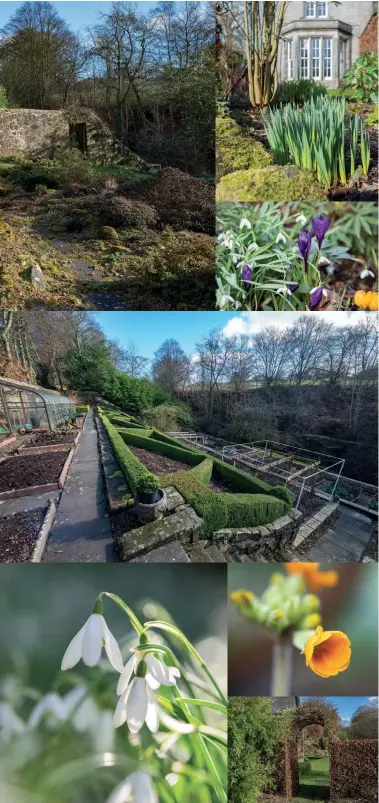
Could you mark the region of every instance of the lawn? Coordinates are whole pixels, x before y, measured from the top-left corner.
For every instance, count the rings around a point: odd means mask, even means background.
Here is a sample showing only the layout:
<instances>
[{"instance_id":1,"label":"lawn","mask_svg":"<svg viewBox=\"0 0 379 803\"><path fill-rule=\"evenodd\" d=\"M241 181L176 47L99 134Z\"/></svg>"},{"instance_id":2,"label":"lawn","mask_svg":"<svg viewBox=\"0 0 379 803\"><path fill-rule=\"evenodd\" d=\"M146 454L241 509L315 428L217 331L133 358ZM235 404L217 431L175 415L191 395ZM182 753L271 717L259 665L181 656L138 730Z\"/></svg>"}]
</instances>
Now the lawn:
<instances>
[{"instance_id":1,"label":"lawn","mask_svg":"<svg viewBox=\"0 0 379 803\"><path fill-rule=\"evenodd\" d=\"M330 763L329 756L323 757L307 757L306 762L299 760L299 779L300 783L299 796L294 799L297 803L304 800L323 801L329 799L330 777Z\"/></svg>"}]
</instances>

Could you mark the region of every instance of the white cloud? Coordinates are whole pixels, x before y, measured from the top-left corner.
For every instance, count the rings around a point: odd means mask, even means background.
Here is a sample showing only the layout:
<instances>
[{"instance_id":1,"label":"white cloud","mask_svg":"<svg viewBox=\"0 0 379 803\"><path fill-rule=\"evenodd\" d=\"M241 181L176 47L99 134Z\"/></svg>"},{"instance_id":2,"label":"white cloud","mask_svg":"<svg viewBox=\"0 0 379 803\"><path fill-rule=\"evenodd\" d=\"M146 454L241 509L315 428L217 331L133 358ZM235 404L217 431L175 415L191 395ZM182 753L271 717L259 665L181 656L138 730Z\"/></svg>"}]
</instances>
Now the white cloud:
<instances>
[{"instance_id":1,"label":"white cloud","mask_svg":"<svg viewBox=\"0 0 379 803\"><path fill-rule=\"evenodd\" d=\"M378 696L372 696L368 698L369 702L378 702Z\"/></svg>"},{"instance_id":2,"label":"white cloud","mask_svg":"<svg viewBox=\"0 0 379 803\"><path fill-rule=\"evenodd\" d=\"M328 323L338 326L355 325L360 321L364 319L367 313L363 312L300 312L296 313L290 312L246 312L238 314L229 320L223 329L223 334L227 337L231 337L237 335L252 335L261 331L268 326L274 326L281 329L285 329L293 326L300 317L306 315L313 315L320 319L320 317Z\"/></svg>"}]
</instances>

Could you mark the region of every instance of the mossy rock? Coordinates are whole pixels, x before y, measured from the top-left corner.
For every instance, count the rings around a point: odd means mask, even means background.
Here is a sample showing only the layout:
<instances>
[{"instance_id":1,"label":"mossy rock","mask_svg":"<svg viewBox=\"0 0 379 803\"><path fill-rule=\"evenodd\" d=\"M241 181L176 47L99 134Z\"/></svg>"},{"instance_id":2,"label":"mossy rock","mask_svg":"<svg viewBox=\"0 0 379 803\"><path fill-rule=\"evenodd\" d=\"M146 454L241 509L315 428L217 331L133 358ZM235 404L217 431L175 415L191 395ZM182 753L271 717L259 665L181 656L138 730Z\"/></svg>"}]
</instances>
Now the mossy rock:
<instances>
[{"instance_id":1,"label":"mossy rock","mask_svg":"<svg viewBox=\"0 0 379 803\"><path fill-rule=\"evenodd\" d=\"M4 221L0 221L0 239L11 239L13 234L11 226Z\"/></svg>"},{"instance_id":2,"label":"mossy rock","mask_svg":"<svg viewBox=\"0 0 379 803\"><path fill-rule=\"evenodd\" d=\"M220 117L216 119L216 169L218 178L236 171L261 168L271 165L273 162L273 158L265 149L261 143L257 142L249 136L245 136L236 122L228 117Z\"/></svg>"},{"instance_id":3,"label":"mossy rock","mask_svg":"<svg viewBox=\"0 0 379 803\"><path fill-rule=\"evenodd\" d=\"M98 233L98 237L101 239L111 241L118 241L119 237L118 233L117 232L113 227L109 226L103 226L99 229Z\"/></svg>"},{"instance_id":4,"label":"mossy rock","mask_svg":"<svg viewBox=\"0 0 379 803\"><path fill-rule=\"evenodd\" d=\"M279 166L276 165L260 169L241 170L222 177L217 185L216 198L217 202L244 202L267 201L285 202L326 200L326 191L317 181L312 171L301 169L293 165Z\"/></svg>"}]
</instances>

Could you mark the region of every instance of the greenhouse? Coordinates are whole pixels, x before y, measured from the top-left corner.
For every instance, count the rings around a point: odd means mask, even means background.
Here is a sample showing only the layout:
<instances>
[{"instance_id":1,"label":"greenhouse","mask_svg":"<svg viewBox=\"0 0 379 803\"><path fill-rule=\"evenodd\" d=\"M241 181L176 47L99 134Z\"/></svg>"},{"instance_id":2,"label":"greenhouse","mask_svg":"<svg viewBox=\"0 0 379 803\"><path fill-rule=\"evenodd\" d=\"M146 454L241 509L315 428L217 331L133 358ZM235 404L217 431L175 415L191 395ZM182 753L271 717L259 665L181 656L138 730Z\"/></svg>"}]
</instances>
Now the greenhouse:
<instances>
[{"instance_id":1,"label":"greenhouse","mask_svg":"<svg viewBox=\"0 0 379 803\"><path fill-rule=\"evenodd\" d=\"M51 430L75 418L75 405L73 401L57 392L22 382L5 378L0 378L0 435L9 432L16 432L21 429L30 429L47 428Z\"/></svg>"}]
</instances>

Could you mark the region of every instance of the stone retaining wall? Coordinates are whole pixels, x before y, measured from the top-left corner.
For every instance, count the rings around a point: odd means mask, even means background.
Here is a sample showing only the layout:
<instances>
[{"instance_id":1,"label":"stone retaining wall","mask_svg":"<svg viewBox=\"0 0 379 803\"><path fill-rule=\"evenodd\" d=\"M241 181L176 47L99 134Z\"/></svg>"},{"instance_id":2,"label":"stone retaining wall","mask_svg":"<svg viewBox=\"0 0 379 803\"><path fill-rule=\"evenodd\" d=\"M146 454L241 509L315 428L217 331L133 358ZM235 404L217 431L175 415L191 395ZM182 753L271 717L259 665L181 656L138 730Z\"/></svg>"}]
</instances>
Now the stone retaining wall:
<instances>
[{"instance_id":1,"label":"stone retaining wall","mask_svg":"<svg viewBox=\"0 0 379 803\"><path fill-rule=\"evenodd\" d=\"M217 545L220 551L229 555L231 560L235 560L241 562L254 561L260 558L272 560L278 560L277 556L295 536L302 514L295 509L291 509L288 513L270 524L251 528L226 528L214 533L212 541ZM212 542L211 541L203 541L204 546Z\"/></svg>"}]
</instances>

